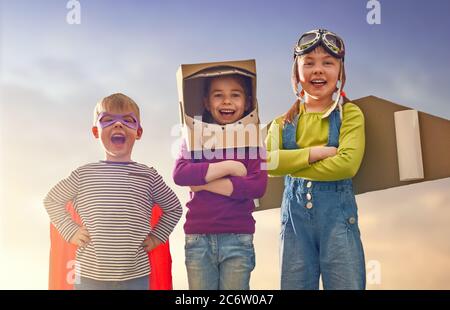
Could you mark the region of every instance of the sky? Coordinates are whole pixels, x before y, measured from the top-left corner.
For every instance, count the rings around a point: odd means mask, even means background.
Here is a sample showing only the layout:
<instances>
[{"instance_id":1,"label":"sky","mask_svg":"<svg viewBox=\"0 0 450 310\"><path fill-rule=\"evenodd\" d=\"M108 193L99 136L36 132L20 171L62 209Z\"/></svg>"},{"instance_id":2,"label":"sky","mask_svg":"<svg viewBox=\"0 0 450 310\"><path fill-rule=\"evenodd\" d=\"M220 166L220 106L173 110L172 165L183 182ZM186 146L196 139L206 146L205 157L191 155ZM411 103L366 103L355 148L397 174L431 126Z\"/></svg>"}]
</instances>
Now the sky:
<instances>
[{"instance_id":1,"label":"sky","mask_svg":"<svg viewBox=\"0 0 450 310\"><path fill-rule=\"evenodd\" d=\"M381 24L367 24L367 0L323 1L237 1L176 0L158 1L81 0L81 24L67 24L67 0L0 0L0 275L0 288L46 289L49 244L48 235L48 217L41 202L51 187L77 167L103 158L101 146L90 134L92 111L96 102L111 93L124 92L140 104L144 134L133 150L133 159L156 168L185 204L188 196L187 190L174 185L171 176L174 160L172 153L177 132L172 129L179 123L178 102L175 74L180 64L246 59L256 59L258 79L257 92L261 122L266 123L287 110L294 100L290 84L290 68L292 64L292 49L300 34L308 30L321 27L334 31L344 38L346 45L346 94L353 99L372 95L447 119L450 117L448 81L450 42L449 28L450 2L443 0L423 1L381 0ZM357 196L366 260L381 269L381 281L370 281L368 289L415 288L450 288L450 224L449 178ZM251 287L263 289L279 288L279 209L254 213L257 223L255 238L257 266L252 275ZM183 218L177 226L171 239L175 288L187 289L183 247Z\"/></svg>"}]
</instances>

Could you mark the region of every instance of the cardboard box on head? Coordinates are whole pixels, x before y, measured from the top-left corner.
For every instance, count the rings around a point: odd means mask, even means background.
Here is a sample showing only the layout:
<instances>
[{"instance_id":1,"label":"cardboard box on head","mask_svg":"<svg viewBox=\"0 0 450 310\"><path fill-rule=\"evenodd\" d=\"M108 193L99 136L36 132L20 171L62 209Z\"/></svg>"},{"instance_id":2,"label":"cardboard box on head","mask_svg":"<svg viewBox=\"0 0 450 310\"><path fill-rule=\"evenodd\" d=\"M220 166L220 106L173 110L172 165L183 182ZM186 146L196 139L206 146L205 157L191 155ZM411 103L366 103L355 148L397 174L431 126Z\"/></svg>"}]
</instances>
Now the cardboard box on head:
<instances>
[{"instance_id":1,"label":"cardboard box on head","mask_svg":"<svg viewBox=\"0 0 450 310\"><path fill-rule=\"evenodd\" d=\"M177 82L179 99L180 119L183 126L183 133L187 143L187 147L188 151L199 151L230 148L249 147L254 147L263 146L263 139L260 133L257 98L256 97L256 65L254 60L242 60L240 61L232 61L192 64L185 64L181 65L177 72ZM205 117L205 110L204 101L208 79L229 75L238 75L243 77L247 80L251 93L251 104L249 109L245 112L244 117L234 123L230 124L222 125L207 121Z\"/></svg>"},{"instance_id":2,"label":"cardboard box on head","mask_svg":"<svg viewBox=\"0 0 450 310\"><path fill-rule=\"evenodd\" d=\"M352 101L362 110L365 120L365 129L366 143L364 157L357 174L353 179L354 194L358 194L427 181L450 177L450 121L445 119L422 112L373 96L369 96ZM284 188L284 177L270 177L265 195L259 201L256 211L271 209L280 207ZM263 130L267 131L268 127Z\"/></svg>"}]
</instances>

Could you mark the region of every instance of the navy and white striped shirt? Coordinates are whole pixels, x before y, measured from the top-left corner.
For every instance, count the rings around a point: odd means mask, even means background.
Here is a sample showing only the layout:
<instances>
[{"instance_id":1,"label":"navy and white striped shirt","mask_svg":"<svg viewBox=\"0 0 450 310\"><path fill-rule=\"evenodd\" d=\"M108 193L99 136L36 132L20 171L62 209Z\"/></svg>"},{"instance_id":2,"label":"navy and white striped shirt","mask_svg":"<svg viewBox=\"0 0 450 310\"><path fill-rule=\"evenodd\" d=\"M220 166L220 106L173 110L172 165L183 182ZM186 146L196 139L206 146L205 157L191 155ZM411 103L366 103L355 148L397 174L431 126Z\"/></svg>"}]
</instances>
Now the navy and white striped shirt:
<instances>
[{"instance_id":1,"label":"navy and white striped shirt","mask_svg":"<svg viewBox=\"0 0 450 310\"><path fill-rule=\"evenodd\" d=\"M52 222L65 240L69 241L79 227L72 219L66 208L67 201L72 201L75 209L89 233L91 241L88 245L77 250L77 271L81 276L96 280L111 281L120 281L132 279L148 275L150 271L148 256L142 245L149 232L162 241L166 241L181 217L182 209L180 202L174 193L165 183L156 170L145 165L134 162L121 163L108 161L101 161L82 166L72 172L69 177L61 181L49 192L44 200L44 204ZM164 213L154 229L150 230L150 217L153 204L158 204Z\"/></svg>"}]
</instances>

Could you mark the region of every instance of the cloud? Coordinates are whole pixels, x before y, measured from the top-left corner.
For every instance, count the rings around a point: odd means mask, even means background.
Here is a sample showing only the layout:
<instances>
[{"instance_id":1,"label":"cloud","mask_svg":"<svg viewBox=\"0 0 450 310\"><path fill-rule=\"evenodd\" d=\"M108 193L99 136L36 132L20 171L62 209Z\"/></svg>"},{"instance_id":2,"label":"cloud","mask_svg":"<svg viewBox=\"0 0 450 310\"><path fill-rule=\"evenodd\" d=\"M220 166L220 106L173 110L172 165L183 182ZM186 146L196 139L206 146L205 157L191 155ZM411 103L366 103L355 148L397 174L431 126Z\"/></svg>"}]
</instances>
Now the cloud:
<instances>
[{"instance_id":1,"label":"cloud","mask_svg":"<svg viewBox=\"0 0 450 310\"><path fill-rule=\"evenodd\" d=\"M450 289L450 283L446 280L450 275L450 268L448 264L450 257L450 249L447 236L450 236L450 229L448 222L450 215L450 195L447 190L450 184L450 178L440 180L421 183L357 196L359 211L361 232L366 254L366 261L375 260L381 262L382 276L382 285L370 285L369 288L376 289Z\"/></svg>"},{"instance_id":2,"label":"cloud","mask_svg":"<svg viewBox=\"0 0 450 310\"><path fill-rule=\"evenodd\" d=\"M41 200L53 184L79 165L100 159L103 155L97 142L90 135L92 109L99 98L120 90L137 100L143 112L144 138L136 144L134 154L136 160L156 167L185 204L188 195L186 189L175 187L171 179L173 160L170 153L172 140L169 129L178 122L178 102L175 75L178 64L228 59L256 58L258 67L258 95L262 121L269 121L286 111L294 100L289 82L292 43L296 38L298 29L309 29L313 20L276 19L261 27L261 16L273 16L273 8L262 6L257 20L245 19L232 25L233 29L246 29L241 36L230 35L228 29L205 28L205 20L187 16L185 10L176 4L177 14L170 10L170 19L153 9L142 11L151 17L136 19L132 24L121 21L120 25L130 28L117 29L107 7L87 8L97 18L75 29L64 23L65 10L51 14L49 23L44 23L39 11L27 10L32 16L24 26L22 19L9 18L6 29L1 34L1 91L0 158L1 182L0 227L2 288L47 288L48 242L48 221ZM367 260L379 260L382 268L382 283L368 288L449 288L450 269L449 228L449 179L398 188L358 196L361 229ZM402 58L385 49L381 52L370 45L353 48L347 64L348 82L346 87L351 98L373 95L429 113L449 118L446 100L450 95L444 76L438 69L425 67L411 58ZM272 289L279 287L279 209L255 213L257 224L255 242L257 266L251 277L251 288ZM171 238L175 289L187 288L184 254L183 216ZM277 16L285 16L286 9L278 8ZM349 32L353 34L354 25L348 21ZM116 9L115 13L119 18L123 12ZM60 19L64 25L56 29ZM365 15L358 11L363 22ZM31 274L33 279L24 282ZM112 30L114 35L106 35Z\"/></svg>"}]
</instances>

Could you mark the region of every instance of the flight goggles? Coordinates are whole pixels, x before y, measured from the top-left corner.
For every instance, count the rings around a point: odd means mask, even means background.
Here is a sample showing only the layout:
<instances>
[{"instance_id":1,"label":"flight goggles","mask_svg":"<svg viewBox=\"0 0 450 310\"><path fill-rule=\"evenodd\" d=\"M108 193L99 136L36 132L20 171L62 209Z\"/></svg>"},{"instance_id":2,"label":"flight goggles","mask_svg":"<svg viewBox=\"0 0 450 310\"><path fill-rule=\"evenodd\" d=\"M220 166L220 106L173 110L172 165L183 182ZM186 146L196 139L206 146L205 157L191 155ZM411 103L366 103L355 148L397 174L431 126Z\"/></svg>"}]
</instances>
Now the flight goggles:
<instances>
[{"instance_id":1,"label":"flight goggles","mask_svg":"<svg viewBox=\"0 0 450 310\"><path fill-rule=\"evenodd\" d=\"M294 51L294 57L303 55L308 53L314 49L319 45L322 45L325 49L327 51L337 58L343 58L345 55L345 49L343 40L336 34L325 29L317 29L305 33L301 36L296 45Z\"/></svg>"}]
</instances>

